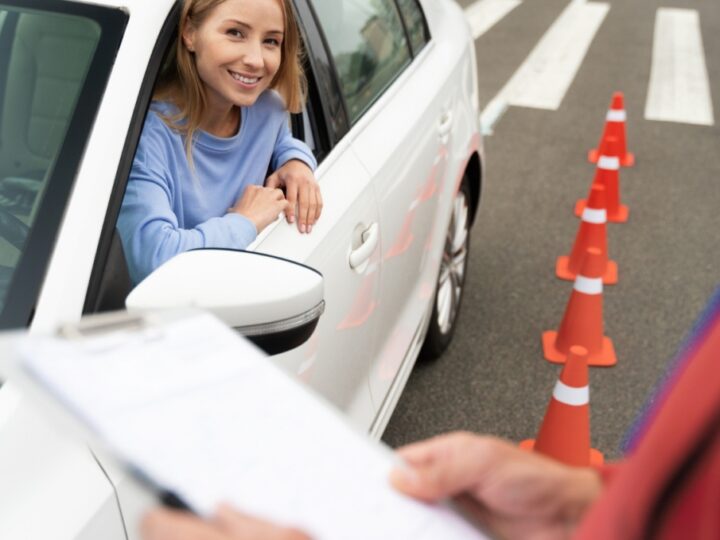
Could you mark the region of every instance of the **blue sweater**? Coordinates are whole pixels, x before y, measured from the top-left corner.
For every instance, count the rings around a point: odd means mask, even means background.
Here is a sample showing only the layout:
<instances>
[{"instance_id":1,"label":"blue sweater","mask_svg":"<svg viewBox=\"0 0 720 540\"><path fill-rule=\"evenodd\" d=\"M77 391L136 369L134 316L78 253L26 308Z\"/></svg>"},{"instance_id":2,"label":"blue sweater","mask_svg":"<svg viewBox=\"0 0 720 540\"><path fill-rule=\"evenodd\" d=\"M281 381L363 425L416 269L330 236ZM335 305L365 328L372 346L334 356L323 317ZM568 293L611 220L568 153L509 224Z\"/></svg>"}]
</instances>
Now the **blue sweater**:
<instances>
[{"instance_id":1,"label":"blue sweater","mask_svg":"<svg viewBox=\"0 0 720 540\"><path fill-rule=\"evenodd\" d=\"M229 209L242 194L248 185L263 185L269 167L274 171L289 160L300 159L314 170L317 164L311 151L304 143L292 137L288 124L288 116L281 99L275 92L265 91L253 106L241 108L241 128L234 137L220 138L200 130L196 134L193 149L194 171L189 167L183 137L164 123L159 114L173 114L176 110L172 104L154 101L146 119L133 164L117 224L133 284L137 284L155 269L176 254L196 248L212 247L244 249L256 238L257 232L252 222L237 213L227 213Z\"/></svg>"}]
</instances>

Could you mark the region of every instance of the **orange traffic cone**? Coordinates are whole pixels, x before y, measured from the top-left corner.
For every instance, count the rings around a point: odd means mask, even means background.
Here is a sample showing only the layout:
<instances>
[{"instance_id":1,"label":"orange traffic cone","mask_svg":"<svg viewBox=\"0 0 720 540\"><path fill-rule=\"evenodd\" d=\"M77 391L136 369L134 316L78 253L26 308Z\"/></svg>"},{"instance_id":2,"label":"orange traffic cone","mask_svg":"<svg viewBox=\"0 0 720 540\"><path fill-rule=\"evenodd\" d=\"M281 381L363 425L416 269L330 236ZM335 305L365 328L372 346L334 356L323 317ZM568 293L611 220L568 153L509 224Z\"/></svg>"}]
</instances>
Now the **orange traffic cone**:
<instances>
[{"instance_id":1,"label":"orange traffic cone","mask_svg":"<svg viewBox=\"0 0 720 540\"><path fill-rule=\"evenodd\" d=\"M581 271L576 277L571 295L558 331L547 331L542 334L544 358L555 363L564 363L571 346L580 345L588 350L588 364L595 366L610 366L617 363L614 347L610 338L603 336L603 306L602 293L603 289L602 276L605 271L602 253L597 247L591 247L586 250L586 255L580 267Z\"/></svg>"},{"instance_id":2,"label":"orange traffic cone","mask_svg":"<svg viewBox=\"0 0 720 540\"><path fill-rule=\"evenodd\" d=\"M624 222L628 221L629 211L628 207L620 202L619 178L620 160L618 156L619 148L617 138L613 136L606 138L602 147L602 154L598 160L594 182L605 186L605 207L607 211L607 221L612 222ZM577 201L575 208L575 215L581 216L586 203L585 198Z\"/></svg>"},{"instance_id":3,"label":"orange traffic cone","mask_svg":"<svg viewBox=\"0 0 720 540\"><path fill-rule=\"evenodd\" d=\"M592 163L596 163L599 158L603 143L609 136L613 136L617 137L620 146L618 156L623 167L633 167L635 159L633 154L627 151L626 138L626 130L625 125L627 116L624 105L624 97L622 92L615 92L613 95L610 108L607 113L606 117L606 121L602 136L597 148L589 151L588 156L588 160Z\"/></svg>"},{"instance_id":4,"label":"orange traffic cone","mask_svg":"<svg viewBox=\"0 0 720 540\"><path fill-rule=\"evenodd\" d=\"M584 347L572 346L567 361L557 382L536 440L526 440L519 443L522 448L531 449L571 466L601 465L605 459L600 452L590 447L589 384L587 359L588 351Z\"/></svg>"},{"instance_id":5,"label":"orange traffic cone","mask_svg":"<svg viewBox=\"0 0 720 540\"><path fill-rule=\"evenodd\" d=\"M575 279L580 269L580 265L587 249L592 246L600 249L604 262L604 271L602 275L603 284L616 284L618 280L618 267L615 261L609 260L608 252L605 201L605 187L594 182L591 187L588 203L582 213L580 226L573 246L569 256L562 256L557 259L556 268L556 274L558 278L571 281Z\"/></svg>"}]
</instances>

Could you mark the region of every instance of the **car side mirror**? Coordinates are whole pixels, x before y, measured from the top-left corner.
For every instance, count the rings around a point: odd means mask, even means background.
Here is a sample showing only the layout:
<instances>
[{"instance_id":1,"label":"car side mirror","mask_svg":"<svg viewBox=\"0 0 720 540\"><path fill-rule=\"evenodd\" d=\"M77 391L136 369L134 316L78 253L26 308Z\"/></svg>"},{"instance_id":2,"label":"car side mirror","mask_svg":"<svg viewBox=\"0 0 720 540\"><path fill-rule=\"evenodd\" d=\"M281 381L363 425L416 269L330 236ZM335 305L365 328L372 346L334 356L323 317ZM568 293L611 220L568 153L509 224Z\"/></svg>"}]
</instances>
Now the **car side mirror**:
<instances>
[{"instance_id":1,"label":"car side mirror","mask_svg":"<svg viewBox=\"0 0 720 540\"><path fill-rule=\"evenodd\" d=\"M181 253L162 265L135 287L125 301L128 311L144 311L188 307L200 308L209 311L271 355L291 350L305 342L312 334L324 309L322 275L314 269L289 260L255 252L221 249L201 249Z\"/></svg>"}]
</instances>

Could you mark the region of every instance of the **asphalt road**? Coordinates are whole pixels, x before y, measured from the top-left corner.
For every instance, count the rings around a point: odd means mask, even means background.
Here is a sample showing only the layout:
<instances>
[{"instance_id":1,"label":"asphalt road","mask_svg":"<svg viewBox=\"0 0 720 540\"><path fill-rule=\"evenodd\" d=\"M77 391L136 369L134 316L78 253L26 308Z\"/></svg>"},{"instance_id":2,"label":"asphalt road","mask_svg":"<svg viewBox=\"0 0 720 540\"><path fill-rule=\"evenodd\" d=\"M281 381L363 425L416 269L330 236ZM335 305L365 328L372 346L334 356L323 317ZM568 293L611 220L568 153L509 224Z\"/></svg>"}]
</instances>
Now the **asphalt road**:
<instances>
[{"instance_id":1,"label":"asphalt road","mask_svg":"<svg viewBox=\"0 0 720 540\"><path fill-rule=\"evenodd\" d=\"M454 341L444 357L435 362L417 365L383 437L392 447L457 428L488 433L518 440L535 435L560 369L542 359L540 332L558 327L572 286L554 277L555 257L569 252L579 223L571 211L575 200L586 195L595 170L586 160L586 151L597 144L612 91L623 90L628 117L628 146L636 155L636 166L621 171L622 199L630 208L629 223L609 225L610 256L619 263L620 283L604 288L605 332L614 342L619 361L615 367L591 369L591 412L592 444L610 458L618 457L622 437L659 380L717 283L720 266L720 128L643 119L652 57L654 20L658 6L698 9L713 103L720 111L720 5L716 0L633 0L614 0L558 111L510 107L485 140L486 175L480 212L473 230L465 296ZM567 4L566 0L525 1L476 41L481 102L486 103L502 88Z\"/></svg>"}]
</instances>

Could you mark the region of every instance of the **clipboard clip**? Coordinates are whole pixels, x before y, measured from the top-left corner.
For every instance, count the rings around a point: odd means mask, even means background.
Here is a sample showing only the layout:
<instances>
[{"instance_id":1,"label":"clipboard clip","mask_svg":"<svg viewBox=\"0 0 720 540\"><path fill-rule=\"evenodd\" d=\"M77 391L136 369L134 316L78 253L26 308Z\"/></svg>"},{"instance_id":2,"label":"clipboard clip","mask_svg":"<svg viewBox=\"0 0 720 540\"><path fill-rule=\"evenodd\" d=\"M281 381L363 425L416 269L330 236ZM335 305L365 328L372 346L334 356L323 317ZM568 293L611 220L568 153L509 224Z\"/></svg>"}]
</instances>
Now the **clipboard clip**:
<instances>
[{"instance_id":1,"label":"clipboard clip","mask_svg":"<svg viewBox=\"0 0 720 540\"><path fill-rule=\"evenodd\" d=\"M112 350L154 341L162 338L164 334L163 322L155 317L150 313L130 313L126 311L115 312L92 315L82 318L79 322L62 324L56 332L59 337L71 341L79 342L78 345L85 351L96 354L108 352Z\"/></svg>"},{"instance_id":2,"label":"clipboard clip","mask_svg":"<svg viewBox=\"0 0 720 540\"><path fill-rule=\"evenodd\" d=\"M112 333L121 332L131 333L145 331L153 325L147 320L146 315L138 314L133 314L126 311L115 312L93 315L82 318L79 322L61 324L57 330L57 335L65 339L76 340L102 337Z\"/></svg>"},{"instance_id":3,"label":"clipboard clip","mask_svg":"<svg viewBox=\"0 0 720 540\"><path fill-rule=\"evenodd\" d=\"M74 342L88 352L100 353L128 346L159 340L166 334L166 325L173 321L196 315L202 312L196 309L186 308L146 312L129 312L124 310L85 316L79 321L60 325L56 331L56 336Z\"/></svg>"}]
</instances>

